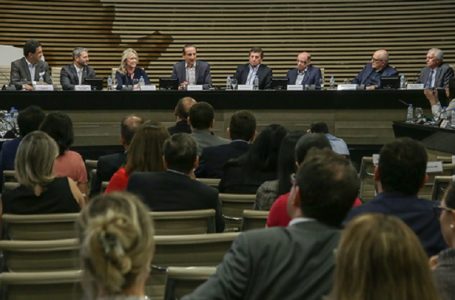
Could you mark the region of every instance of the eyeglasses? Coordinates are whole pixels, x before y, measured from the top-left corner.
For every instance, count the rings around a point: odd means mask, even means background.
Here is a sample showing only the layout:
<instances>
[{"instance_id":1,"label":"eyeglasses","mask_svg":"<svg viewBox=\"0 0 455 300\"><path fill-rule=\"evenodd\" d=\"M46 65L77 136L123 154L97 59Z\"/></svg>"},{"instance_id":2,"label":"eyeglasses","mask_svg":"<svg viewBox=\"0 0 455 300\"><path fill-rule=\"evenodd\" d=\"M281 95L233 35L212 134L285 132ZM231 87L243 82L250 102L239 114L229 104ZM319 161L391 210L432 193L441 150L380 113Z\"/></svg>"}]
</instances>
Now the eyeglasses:
<instances>
[{"instance_id":1,"label":"eyeglasses","mask_svg":"<svg viewBox=\"0 0 455 300\"><path fill-rule=\"evenodd\" d=\"M441 205L437 205L436 207L442 211L443 210L449 212L454 212L455 210Z\"/></svg>"},{"instance_id":2,"label":"eyeglasses","mask_svg":"<svg viewBox=\"0 0 455 300\"><path fill-rule=\"evenodd\" d=\"M297 63L303 64L307 65L305 64L308 64L308 61L298 60L297 59Z\"/></svg>"},{"instance_id":3,"label":"eyeglasses","mask_svg":"<svg viewBox=\"0 0 455 300\"><path fill-rule=\"evenodd\" d=\"M380 62L385 60L379 59L377 59L373 57L370 59L374 62Z\"/></svg>"}]
</instances>

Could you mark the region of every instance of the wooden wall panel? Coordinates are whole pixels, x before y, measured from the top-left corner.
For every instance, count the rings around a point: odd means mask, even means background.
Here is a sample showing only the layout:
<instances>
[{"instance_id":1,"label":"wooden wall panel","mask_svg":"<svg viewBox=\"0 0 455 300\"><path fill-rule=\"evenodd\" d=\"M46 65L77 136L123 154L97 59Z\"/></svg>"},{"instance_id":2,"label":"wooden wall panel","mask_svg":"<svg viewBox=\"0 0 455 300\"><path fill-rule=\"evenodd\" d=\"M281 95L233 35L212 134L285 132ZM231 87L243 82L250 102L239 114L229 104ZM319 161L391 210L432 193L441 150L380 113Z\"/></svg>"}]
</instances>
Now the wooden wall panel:
<instances>
[{"instance_id":1,"label":"wooden wall panel","mask_svg":"<svg viewBox=\"0 0 455 300\"><path fill-rule=\"evenodd\" d=\"M205 0L184 1L170 0L155 1L139 0L125 1L113 0L31 1L0 1L0 44L12 45L21 47L26 39L33 38L39 39L44 45L45 57L52 67L70 63L72 47L83 46L90 48L91 63L102 77L108 76L111 68L118 66L121 53L126 47L133 47L139 52L141 64L151 76L153 83L157 83L159 77L169 76L173 65L181 56L181 46L188 41L198 45L198 56L212 64L212 76L216 85L223 86L227 75L232 74L238 64L247 62L248 48L255 46L263 47L265 51L265 63L272 67L275 76L284 76L287 70L294 65L296 53L302 49L312 52L314 64L325 69L326 81L330 75L334 75L338 82L353 78L371 56L372 52L379 48L389 49L392 63L412 81L424 65L426 51L433 46L443 48L446 62L455 63L455 35L453 31L454 1L443 0L427 1L390 1L370 2L362 0L333 1L251 0L247 1Z\"/></svg>"}]
</instances>

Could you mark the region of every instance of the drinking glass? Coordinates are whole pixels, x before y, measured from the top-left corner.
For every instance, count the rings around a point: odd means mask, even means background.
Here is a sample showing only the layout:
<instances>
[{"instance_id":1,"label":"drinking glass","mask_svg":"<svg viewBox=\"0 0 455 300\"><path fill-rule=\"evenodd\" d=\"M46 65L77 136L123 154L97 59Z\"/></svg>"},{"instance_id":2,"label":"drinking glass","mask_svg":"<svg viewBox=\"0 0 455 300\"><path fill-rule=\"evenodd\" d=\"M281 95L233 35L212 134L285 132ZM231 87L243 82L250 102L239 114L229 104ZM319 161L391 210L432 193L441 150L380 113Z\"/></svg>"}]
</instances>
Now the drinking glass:
<instances>
[{"instance_id":1,"label":"drinking glass","mask_svg":"<svg viewBox=\"0 0 455 300\"><path fill-rule=\"evenodd\" d=\"M238 82L236 78L231 78L231 84L232 90L237 90L238 84Z\"/></svg>"}]
</instances>

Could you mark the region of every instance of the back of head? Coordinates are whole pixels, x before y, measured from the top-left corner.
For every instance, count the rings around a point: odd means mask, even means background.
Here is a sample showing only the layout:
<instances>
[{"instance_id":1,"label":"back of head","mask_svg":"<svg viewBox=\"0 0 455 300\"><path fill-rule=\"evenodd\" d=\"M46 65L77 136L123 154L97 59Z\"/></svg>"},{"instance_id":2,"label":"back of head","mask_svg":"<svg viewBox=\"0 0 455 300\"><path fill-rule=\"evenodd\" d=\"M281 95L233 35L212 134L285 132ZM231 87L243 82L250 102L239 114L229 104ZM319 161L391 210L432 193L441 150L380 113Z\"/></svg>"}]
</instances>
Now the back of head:
<instances>
[{"instance_id":1,"label":"back of head","mask_svg":"<svg viewBox=\"0 0 455 300\"><path fill-rule=\"evenodd\" d=\"M314 147L315 148L322 149L326 148L331 149L330 143L325 135L320 133L307 133L300 138L297 143L295 147L295 159L298 164L301 164L304 160L309 150Z\"/></svg>"},{"instance_id":2,"label":"back of head","mask_svg":"<svg viewBox=\"0 0 455 300\"><path fill-rule=\"evenodd\" d=\"M167 129L161 124L157 122L152 122L148 121L138 128L128 149L127 156L126 171L129 175L134 171L141 171L145 172L160 171L164 171L164 165L162 160L163 146L164 142L169 136Z\"/></svg>"},{"instance_id":3,"label":"back of head","mask_svg":"<svg viewBox=\"0 0 455 300\"><path fill-rule=\"evenodd\" d=\"M121 122L121 137L125 146L127 146L130 144L133 137L138 127L139 128L144 122L144 121L141 117L134 115L129 115L125 117L124 117Z\"/></svg>"},{"instance_id":4,"label":"back of head","mask_svg":"<svg viewBox=\"0 0 455 300\"><path fill-rule=\"evenodd\" d=\"M283 139L281 143L279 152L278 157L278 195L284 194L290 191L291 186L290 175L295 172L296 168L295 151L295 147L297 142L304 133L305 132L299 131L295 131L290 133L285 137Z\"/></svg>"},{"instance_id":5,"label":"back of head","mask_svg":"<svg viewBox=\"0 0 455 300\"><path fill-rule=\"evenodd\" d=\"M379 300L386 299L391 300L414 299L428 300L439 299L435 289L428 265L428 259L418 239L412 230L402 220L390 215L366 214L358 217L349 222L343 232L337 252L335 277L335 281L331 299L342 300Z\"/></svg>"},{"instance_id":6,"label":"back of head","mask_svg":"<svg viewBox=\"0 0 455 300\"><path fill-rule=\"evenodd\" d=\"M164 157L168 169L172 169L178 171L188 174L194 168L194 164L196 160L197 156L197 145L193 138L189 134L183 133L177 133L168 138L165 142L163 147Z\"/></svg>"},{"instance_id":7,"label":"back of head","mask_svg":"<svg viewBox=\"0 0 455 300\"><path fill-rule=\"evenodd\" d=\"M214 118L214 111L213 106L206 102L198 102L191 107L189 113L189 117L191 126L195 129L202 130L208 129L212 126Z\"/></svg>"},{"instance_id":8,"label":"back of head","mask_svg":"<svg viewBox=\"0 0 455 300\"><path fill-rule=\"evenodd\" d=\"M386 192L399 192L406 195L416 195L423 184L426 174L427 154L422 144L409 138L401 138L385 145L384 145L380 153L378 168L379 175L383 190Z\"/></svg>"},{"instance_id":9,"label":"back of head","mask_svg":"<svg viewBox=\"0 0 455 300\"><path fill-rule=\"evenodd\" d=\"M30 188L32 188L38 185L43 186L50 182L54 179L53 172L53 165L58 153L58 147L55 141L45 133L40 131L33 131L25 136L20 142L16 156L15 163L16 176L20 184Z\"/></svg>"},{"instance_id":10,"label":"back of head","mask_svg":"<svg viewBox=\"0 0 455 300\"><path fill-rule=\"evenodd\" d=\"M349 160L342 156L335 153L329 149L311 149L302 165L299 168L296 175L296 183L300 189L301 207L304 217L313 218L321 222L331 226L339 226L352 206L354 201L358 194L359 188L359 179L356 171Z\"/></svg>"},{"instance_id":11,"label":"back of head","mask_svg":"<svg viewBox=\"0 0 455 300\"><path fill-rule=\"evenodd\" d=\"M43 110L38 106L32 105L20 111L17 118L17 122L19 127L19 133L22 138L27 134L31 132L39 129L40 125L45 118L45 114Z\"/></svg>"},{"instance_id":12,"label":"back of head","mask_svg":"<svg viewBox=\"0 0 455 300\"><path fill-rule=\"evenodd\" d=\"M191 107L196 103L197 103L195 99L191 97L184 97L180 99L179 100L176 105L174 111L174 115L179 118L183 120L185 120L188 118Z\"/></svg>"},{"instance_id":13,"label":"back of head","mask_svg":"<svg viewBox=\"0 0 455 300\"><path fill-rule=\"evenodd\" d=\"M59 148L59 154L62 155L72 144L74 140L74 136L73 127L72 121L68 115L63 113L58 112L54 112L48 114L44 119L40 126L40 130L45 132L55 140Z\"/></svg>"},{"instance_id":14,"label":"back of head","mask_svg":"<svg viewBox=\"0 0 455 300\"><path fill-rule=\"evenodd\" d=\"M320 133L325 134L329 133L328 127L326 123L324 122L315 122L317 123L312 123L310 127L310 131L313 133Z\"/></svg>"},{"instance_id":15,"label":"back of head","mask_svg":"<svg viewBox=\"0 0 455 300\"><path fill-rule=\"evenodd\" d=\"M94 197L81 212L77 225L81 246L80 252L84 277L85 286L94 299L100 294L107 296L122 294L122 292L129 289L139 281L145 281L148 275L151 262L154 252L154 230L151 218L148 213L149 209L134 195L124 192L120 193L115 192Z\"/></svg>"},{"instance_id":16,"label":"back of head","mask_svg":"<svg viewBox=\"0 0 455 300\"><path fill-rule=\"evenodd\" d=\"M256 120L254 115L250 112L246 110L242 110L234 113L231 117L229 127L230 138L233 140L240 140L251 141L254 137L256 130Z\"/></svg>"}]
</instances>

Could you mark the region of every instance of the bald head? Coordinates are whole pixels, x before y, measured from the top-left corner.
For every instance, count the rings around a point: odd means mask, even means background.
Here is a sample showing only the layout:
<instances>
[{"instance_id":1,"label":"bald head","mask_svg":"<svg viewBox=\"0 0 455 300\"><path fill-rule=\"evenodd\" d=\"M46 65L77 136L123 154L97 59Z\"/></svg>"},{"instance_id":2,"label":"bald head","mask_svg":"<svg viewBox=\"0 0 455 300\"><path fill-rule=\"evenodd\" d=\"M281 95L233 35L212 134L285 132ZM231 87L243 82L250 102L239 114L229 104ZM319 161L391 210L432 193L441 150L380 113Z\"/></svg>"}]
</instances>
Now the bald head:
<instances>
[{"instance_id":1,"label":"bald head","mask_svg":"<svg viewBox=\"0 0 455 300\"><path fill-rule=\"evenodd\" d=\"M372 65L373 69L379 71L385 68L388 64L389 57L388 53L385 49L381 49L374 52L372 58Z\"/></svg>"},{"instance_id":2,"label":"bald head","mask_svg":"<svg viewBox=\"0 0 455 300\"><path fill-rule=\"evenodd\" d=\"M134 115L129 115L125 117L124 117L121 122L121 140L122 144L125 148L126 149L129 145L138 127L140 127L144 122L144 121L141 117Z\"/></svg>"},{"instance_id":3,"label":"bald head","mask_svg":"<svg viewBox=\"0 0 455 300\"><path fill-rule=\"evenodd\" d=\"M179 99L178 103L177 103L174 111L174 115L179 119L182 120L186 120L188 117L190 109L193 105L197 103L196 100L191 97L184 97L180 99Z\"/></svg>"},{"instance_id":4,"label":"bald head","mask_svg":"<svg viewBox=\"0 0 455 300\"><path fill-rule=\"evenodd\" d=\"M297 57L297 69L300 71L302 71L308 67L311 63L311 54L307 52L303 51L304 52L300 52Z\"/></svg>"}]
</instances>

